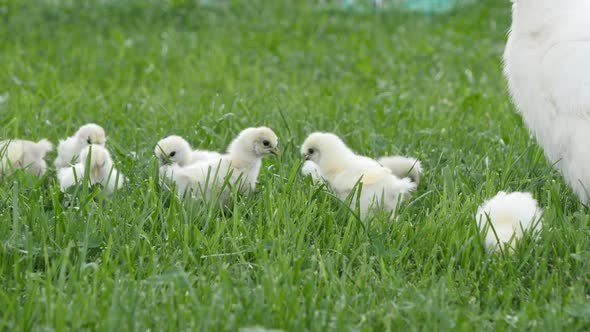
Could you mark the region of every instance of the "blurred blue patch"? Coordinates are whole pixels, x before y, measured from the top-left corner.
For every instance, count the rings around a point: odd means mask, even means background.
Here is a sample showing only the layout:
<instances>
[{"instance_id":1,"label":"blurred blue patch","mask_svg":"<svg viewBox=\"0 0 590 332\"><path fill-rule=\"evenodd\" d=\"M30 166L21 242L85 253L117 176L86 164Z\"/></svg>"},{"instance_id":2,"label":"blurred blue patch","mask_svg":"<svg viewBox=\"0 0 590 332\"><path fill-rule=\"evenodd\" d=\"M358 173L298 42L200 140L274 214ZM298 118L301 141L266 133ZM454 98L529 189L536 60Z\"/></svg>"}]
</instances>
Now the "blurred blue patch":
<instances>
[{"instance_id":1,"label":"blurred blue patch","mask_svg":"<svg viewBox=\"0 0 590 332\"><path fill-rule=\"evenodd\" d=\"M327 0L321 1L318 2L319 7L324 9L341 10L355 12L368 12L403 11L419 12L429 14L446 13L454 9L478 1L476 0Z\"/></svg>"},{"instance_id":2,"label":"blurred blue patch","mask_svg":"<svg viewBox=\"0 0 590 332\"><path fill-rule=\"evenodd\" d=\"M448 12L456 8L468 4L473 3L477 0L407 0L403 2L403 9L411 11L416 11L430 13L443 13Z\"/></svg>"}]
</instances>

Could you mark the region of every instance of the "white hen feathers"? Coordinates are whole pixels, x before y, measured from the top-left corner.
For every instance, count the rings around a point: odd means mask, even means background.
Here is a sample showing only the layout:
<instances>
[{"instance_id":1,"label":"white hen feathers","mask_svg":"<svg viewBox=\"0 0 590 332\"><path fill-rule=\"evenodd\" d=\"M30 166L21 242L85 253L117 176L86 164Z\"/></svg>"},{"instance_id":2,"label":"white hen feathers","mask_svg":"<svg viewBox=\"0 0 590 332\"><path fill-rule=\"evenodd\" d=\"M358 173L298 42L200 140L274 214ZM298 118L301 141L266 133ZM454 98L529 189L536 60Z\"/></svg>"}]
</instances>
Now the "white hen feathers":
<instances>
[{"instance_id":1,"label":"white hen feathers","mask_svg":"<svg viewBox=\"0 0 590 332\"><path fill-rule=\"evenodd\" d=\"M161 166L159 175L176 183L177 189L180 195L190 190L194 196L201 197L208 199L215 190L218 194L227 193L227 187L222 186L227 183L231 186L237 186L240 192L254 189L261 165L262 157L271 154L277 154L278 138L272 130L266 127L245 129L234 139L228 148L227 153L218 158L214 158L182 167L176 164Z\"/></svg>"},{"instance_id":2,"label":"white hen feathers","mask_svg":"<svg viewBox=\"0 0 590 332\"><path fill-rule=\"evenodd\" d=\"M354 189L359 181L363 184L359 200L360 204L359 208L362 219L366 217L371 209L380 208L388 212L394 212L400 200L416 188L416 184L408 178L399 178L393 174L390 169L384 167L373 159L356 154L345 145L339 137L330 133L312 133L304 142L301 148L302 155L308 160L312 161L318 166L321 176L340 199L345 200ZM357 199L353 198L353 207Z\"/></svg>"},{"instance_id":3,"label":"white hen feathers","mask_svg":"<svg viewBox=\"0 0 590 332\"><path fill-rule=\"evenodd\" d=\"M45 139L36 142L16 139L17 140L8 140L0 141L0 177L4 174L10 174L13 170L20 169L25 169L38 176L43 175L46 171L47 165L44 159L47 153L53 149L52 143Z\"/></svg>"},{"instance_id":4,"label":"white hen feathers","mask_svg":"<svg viewBox=\"0 0 590 332\"><path fill-rule=\"evenodd\" d=\"M75 135L64 140L60 140L57 148L58 156L54 163L55 167L59 170L61 168L67 167L71 165L76 164L79 153L80 154L81 150L91 144L102 146L105 146L106 137L104 129L96 124L87 124L79 128Z\"/></svg>"},{"instance_id":5,"label":"white hen feathers","mask_svg":"<svg viewBox=\"0 0 590 332\"><path fill-rule=\"evenodd\" d=\"M485 202L478 209L476 216L476 220L479 230L485 234L485 245L488 250L494 250L498 249L498 244L510 243L513 238L516 241L523 237L523 230L528 230L534 227L533 231L539 229L541 225L540 218L542 214L542 210L538 207L537 203L530 193L517 192L507 193L501 191L491 199Z\"/></svg>"},{"instance_id":6,"label":"white hen feathers","mask_svg":"<svg viewBox=\"0 0 590 332\"><path fill-rule=\"evenodd\" d=\"M590 0L569 0L565 1L545 0L514 0L511 29L504 55L504 71L513 100L524 121L534 134L549 160L559 169L582 201L588 202L590 189L590 151L587 146L590 141Z\"/></svg>"}]
</instances>

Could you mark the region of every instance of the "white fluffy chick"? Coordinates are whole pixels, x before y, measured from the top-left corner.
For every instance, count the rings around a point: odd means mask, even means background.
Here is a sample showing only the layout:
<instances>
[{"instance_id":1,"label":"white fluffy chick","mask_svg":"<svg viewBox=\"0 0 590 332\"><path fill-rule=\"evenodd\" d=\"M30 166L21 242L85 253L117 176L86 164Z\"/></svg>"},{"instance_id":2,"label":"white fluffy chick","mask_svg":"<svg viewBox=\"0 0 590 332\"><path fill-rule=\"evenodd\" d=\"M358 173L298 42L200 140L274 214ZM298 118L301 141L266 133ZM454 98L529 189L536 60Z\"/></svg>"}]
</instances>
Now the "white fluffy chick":
<instances>
[{"instance_id":1,"label":"white fluffy chick","mask_svg":"<svg viewBox=\"0 0 590 332\"><path fill-rule=\"evenodd\" d=\"M71 166L71 165L76 164L78 156L83 149L91 144L96 145L103 146L105 145L106 137L104 129L98 125L91 123L80 127L74 135L64 140L60 140L57 149L58 155L54 163L55 167L58 169Z\"/></svg>"},{"instance_id":2,"label":"white fluffy chick","mask_svg":"<svg viewBox=\"0 0 590 332\"><path fill-rule=\"evenodd\" d=\"M233 187L237 186L240 192L256 189L255 188L263 157L271 154L278 155L278 139L276 135L270 128L262 127L244 129L231 143L226 153L219 158L195 163L185 167L181 167L175 164L162 166L159 173L176 183L178 194L183 195L187 190L191 190L194 196L208 199L214 191L220 194L226 194L227 190L220 191L221 186L227 181L229 185Z\"/></svg>"},{"instance_id":3,"label":"white fluffy chick","mask_svg":"<svg viewBox=\"0 0 590 332\"><path fill-rule=\"evenodd\" d=\"M0 141L0 177L4 174L10 174L13 170L20 169L25 169L38 176L43 175L46 171L47 165L44 159L47 153L53 149L52 143L45 139L36 142L25 140L15 139L17 140L8 140Z\"/></svg>"},{"instance_id":4,"label":"white fluffy chick","mask_svg":"<svg viewBox=\"0 0 590 332\"><path fill-rule=\"evenodd\" d=\"M156 146L154 152L159 161L161 167L166 164L175 163L181 166L186 166L198 162L221 158L221 154L212 151L200 150L193 150L189 143L184 138L175 135L171 135L159 141Z\"/></svg>"},{"instance_id":5,"label":"white fluffy chick","mask_svg":"<svg viewBox=\"0 0 590 332\"><path fill-rule=\"evenodd\" d=\"M495 196L481 205L478 209L476 216L476 221L480 232L485 232L485 247L491 251L499 249L499 244L510 243L513 238L516 241L523 237L523 230L530 230L535 231L541 227L541 220L542 210L538 206L537 201L533 198L531 193L525 192L517 192L507 193L501 191Z\"/></svg>"},{"instance_id":6,"label":"white fluffy chick","mask_svg":"<svg viewBox=\"0 0 590 332\"><path fill-rule=\"evenodd\" d=\"M390 169L393 174L400 178L408 177L414 182L418 185L422 174L422 169L420 161L416 159L411 157L399 156L385 156L378 159L377 161L386 168Z\"/></svg>"},{"instance_id":7,"label":"white fluffy chick","mask_svg":"<svg viewBox=\"0 0 590 332\"><path fill-rule=\"evenodd\" d=\"M333 134L316 132L310 135L304 142L301 148L301 152L305 159L314 162L319 168L320 174L340 199L345 200L352 191L359 180L362 184L362 190L360 194L360 204L359 209L363 220L373 208L381 208L388 212L395 212L398 202L417 187L409 178L400 178L392 174L391 170L379 164L376 160L355 154L339 137ZM356 203L356 198L352 199L353 208Z\"/></svg>"},{"instance_id":8,"label":"white fluffy chick","mask_svg":"<svg viewBox=\"0 0 590 332\"><path fill-rule=\"evenodd\" d=\"M84 180L87 164L89 164L88 185L101 184L107 195L111 195L115 190L121 188L126 180L123 174L114 168L112 159L107 149L100 145L96 145L92 144L82 149L78 163L70 167L66 167L58 170L58 178L60 185L60 189L64 192L70 187Z\"/></svg>"},{"instance_id":9,"label":"white fluffy chick","mask_svg":"<svg viewBox=\"0 0 590 332\"><path fill-rule=\"evenodd\" d=\"M510 93L517 109L543 149L547 158L559 169L580 199L584 202L589 202L590 180L590 156L587 145L590 140L590 0L513 0L512 23L504 54L504 73L507 79Z\"/></svg>"}]
</instances>

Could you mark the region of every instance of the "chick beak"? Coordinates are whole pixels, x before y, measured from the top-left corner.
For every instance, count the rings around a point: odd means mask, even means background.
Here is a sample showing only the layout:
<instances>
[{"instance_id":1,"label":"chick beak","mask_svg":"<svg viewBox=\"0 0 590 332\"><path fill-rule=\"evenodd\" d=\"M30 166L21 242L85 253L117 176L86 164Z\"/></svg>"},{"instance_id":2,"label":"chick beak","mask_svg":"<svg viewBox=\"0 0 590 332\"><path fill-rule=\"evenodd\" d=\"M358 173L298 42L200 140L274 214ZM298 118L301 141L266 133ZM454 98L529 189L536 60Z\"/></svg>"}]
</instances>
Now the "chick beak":
<instances>
[{"instance_id":1,"label":"chick beak","mask_svg":"<svg viewBox=\"0 0 590 332\"><path fill-rule=\"evenodd\" d=\"M279 156L279 152L278 148L274 147L276 148L272 148L270 151L270 153L276 156Z\"/></svg>"},{"instance_id":2,"label":"chick beak","mask_svg":"<svg viewBox=\"0 0 590 332\"><path fill-rule=\"evenodd\" d=\"M304 160L308 161L310 158L309 154L303 154L303 156Z\"/></svg>"},{"instance_id":3,"label":"chick beak","mask_svg":"<svg viewBox=\"0 0 590 332\"><path fill-rule=\"evenodd\" d=\"M93 166L91 172L94 179L98 178L100 170L100 166L98 165L94 165L96 166Z\"/></svg>"},{"instance_id":4,"label":"chick beak","mask_svg":"<svg viewBox=\"0 0 590 332\"><path fill-rule=\"evenodd\" d=\"M89 144L99 145L103 145L104 143L104 141L100 141L102 140L97 136L94 137L90 136L88 140Z\"/></svg>"},{"instance_id":5,"label":"chick beak","mask_svg":"<svg viewBox=\"0 0 590 332\"><path fill-rule=\"evenodd\" d=\"M161 165L166 165L170 163L168 158L167 158L164 156L163 156L159 158L160 164Z\"/></svg>"}]
</instances>

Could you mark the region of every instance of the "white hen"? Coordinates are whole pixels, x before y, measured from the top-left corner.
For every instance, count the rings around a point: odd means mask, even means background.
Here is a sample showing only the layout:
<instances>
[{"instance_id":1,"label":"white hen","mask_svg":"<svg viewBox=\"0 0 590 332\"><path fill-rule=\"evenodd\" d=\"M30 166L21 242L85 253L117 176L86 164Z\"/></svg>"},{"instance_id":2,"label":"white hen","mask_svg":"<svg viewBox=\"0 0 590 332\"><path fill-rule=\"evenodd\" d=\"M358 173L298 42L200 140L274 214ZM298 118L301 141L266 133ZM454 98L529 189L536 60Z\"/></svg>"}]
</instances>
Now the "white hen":
<instances>
[{"instance_id":1,"label":"white hen","mask_svg":"<svg viewBox=\"0 0 590 332\"><path fill-rule=\"evenodd\" d=\"M340 199L345 200L354 189L359 179L362 184L362 189L359 200L360 204L359 209L363 220L373 208L380 208L388 212L395 212L398 202L417 187L409 178L399 178L392 174L391 170L379 164L376 160L356 154L346 146L338 136L330 133L312 133L304 142L301 148L301 152L304 157L318 165L320 174ZM353 198L353 208L357 199Z\"/></svg>"},{"instance_id":2,"label":"white hen","mask_svg":"<svg viewBox=\"0 0 590 332\"><path fill-rule=\"evenodd\" d=\"M90 171L88 175L88 185L98 184L102 185L107 195L111 195L115 190L122 187L126 179L118 170L114 168L112 159L107 149L99 145L89 145L82 150L80 154L79 162L72 166L59 169L57 174L60 185L60 189L64 192L70 187L84 181L86 170Z\"/></svg>"},{"instance_id":3,"label":"white hen","mask_svg":"<svg viewBox=\"0 0 590 332\"><path fill-rule=\"evenodd\" d=\"M504 55L504 71L512 98L525 123L535 135L549 160L554 163L583 202L588 202L590 187L590 155L587 145L590 141L590 0L513 0L512 17L512 24Z\"/></svg>"},{"instance_id":4,"label":"white hen","mask_svg":"<svg viewBox=\"0 0 590 332\"><path fill-rule=\"evenodd\" d=\"M0 177L4 174L9 174L16 169L25 169L38 176L43 175L46 171L47 165L44 159L47 153L53 149L52 143L45 139L43 139L37 142L15 139L17 140L8 140L0 141Z\"/></svg>"},{"instance_id":5,"label":"white hen","mask_svg":"<svg viewBox=\"0 0 590 332\"><path fill-rule=\"evenodd\" d=\"M76 164L79 153L80 154L81 150L91 144L103 146L105 145L106 137L104 129L96 124L91 123L83 126L72 136L64 140L60 140L57 149L58 156L54 163L55 167L58 169L70 166Z\"/></svg>"},{"instance_id":6,"label":"white hen","mask_svg":"<svg viewBox=\"0 0 590 332\"><path fill-rule=\"evenodd\" d=\"M221 158L221 154L212 151L200 150L193 150L189 143L184 138L175 135L171 135L159 141L156 146L154 152L159 161L160 166L170 163L175 163L181 166L186 166L198 162Z\"/></svg>"},{"instance_id":7,"label":"white hen","mask_svg":"<svg viewBox=\"0 0 590 332\"><path fill-rule=\"evenodd\" d=\"M244 129L230 144L226 153L219 158L215 158L205 161L195 163L185 167L181 167L175 164L161 166L160 171L161 177L165 177L176 183L178 192L181 196L189 189L194 196L208 199L214 191L219 194L227 193L227 187L222 187L226 183L232 186L237 186L240 192L254 189L261 165L262 158L270 154L278 154L278 138L272 130L266 127Z\"/></svg>"},{"instance_id":8,"label":"white hen","mask_svg":"<svg viewBox=\"0 0 590 332\"><path fill-rule=\"evenodd\" d=\"M508 193L501 191L491 199L485 202L478 209L476 216L476 221L479 229L485 236L485 245L488 250L498 250L498 244L510 243L513 238L516 241L523 237L523 230L530 230L535 231L541 228L541 223L540 218L542 214L542 210L538 207L537 201L533 198L531 193L516 192ZM485 227L490 223L490 227Z\"/></svg>"}]
</instances>

